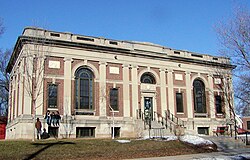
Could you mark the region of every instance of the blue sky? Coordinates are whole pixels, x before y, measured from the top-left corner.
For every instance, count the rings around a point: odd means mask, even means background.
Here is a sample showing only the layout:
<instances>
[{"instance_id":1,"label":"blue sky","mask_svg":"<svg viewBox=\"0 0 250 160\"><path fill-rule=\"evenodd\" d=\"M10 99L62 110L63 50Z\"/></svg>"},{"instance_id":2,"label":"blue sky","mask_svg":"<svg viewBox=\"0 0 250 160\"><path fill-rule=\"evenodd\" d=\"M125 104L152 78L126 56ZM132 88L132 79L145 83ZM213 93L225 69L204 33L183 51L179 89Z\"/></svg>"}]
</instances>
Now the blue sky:
<instances>
[{"instance_id":1,"label":"blue sky","mask_svg":"<svg viewBox=\"0 0 250 160\"><path fill-rule=\"evenodd\" d=\"M246 0L165 0L67 0L5 0L1 0L0 16L3 20L4 25L6 29L4 34L0 38L0 49L12 48L14 45L18 36L22 34L23 29L28 26L39 26L51 30L91 36L102 37L118 40L128 40L149 42L161 45L175 49L186 50L205 54L218 55L219 46L213 26L221 20L227 20L232 14L235 7L239 4L245 6L250 7L250 1Z\"/></svg>"}]
</instances>

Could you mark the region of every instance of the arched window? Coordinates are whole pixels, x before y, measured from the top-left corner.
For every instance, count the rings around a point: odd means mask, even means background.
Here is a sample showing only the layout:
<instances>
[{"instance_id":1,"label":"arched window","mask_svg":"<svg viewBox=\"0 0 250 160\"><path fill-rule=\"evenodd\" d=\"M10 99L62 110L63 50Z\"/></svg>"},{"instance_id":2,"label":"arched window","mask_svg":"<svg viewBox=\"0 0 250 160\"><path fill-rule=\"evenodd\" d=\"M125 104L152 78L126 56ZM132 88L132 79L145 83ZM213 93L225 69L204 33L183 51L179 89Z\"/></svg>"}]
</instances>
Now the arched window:
<instances>
[{"instance_id":1,"label":"arched window","mask_svg":"<svg viewBox=\"0 0 250 160\"><path fill-rule=\"evenodd\" d=\"M148 72L144 73L141 77L141 83L155 84L156 84L156 83L155 79L151 73Z\"/></svg>"},{"instance_id":2,"label":"arched window","mask_svg":"<svg viewBox=\"0 0 250 160\"><path fill-rule=\"evenodd\" d=\"M206 113L206 102L205 87L204 83L200 80L196 79L195 81L194 79L193 86L194 104L194 108L196 113Z\"/></svg>"},{"instance_id":3,"label":"arched window","mask_svg":"<svg viewBox=\"0 0 250 160\"><path fill-rule=\"evenodd\" d=\"M76 104L75 108L78 109L93 109L93 75L92 71L87 68L81 68L77 70L75 74L75 106Z\"/></svg>"}]
</instances>

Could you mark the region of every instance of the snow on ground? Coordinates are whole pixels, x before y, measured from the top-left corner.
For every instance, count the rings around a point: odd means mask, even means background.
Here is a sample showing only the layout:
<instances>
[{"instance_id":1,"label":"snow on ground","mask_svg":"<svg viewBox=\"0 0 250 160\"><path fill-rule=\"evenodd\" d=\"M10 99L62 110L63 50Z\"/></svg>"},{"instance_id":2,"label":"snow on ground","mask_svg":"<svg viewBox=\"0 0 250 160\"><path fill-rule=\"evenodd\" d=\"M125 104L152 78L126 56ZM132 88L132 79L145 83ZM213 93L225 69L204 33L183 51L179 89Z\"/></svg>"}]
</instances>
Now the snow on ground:
<instances>
[{"instance_id":1,"label":"snow on ground","mask_svg":"<svg viewBox=\"0 0 250 160\"><path fill-rule=\"evenodd\" d=\"M209 140L207 140L198 136L190 135L183 135L185 136L180 136L179 139L181 141L189 143L196 145L205 144L209 145L210 144L214 144ZM245 160L249 159L250 160L250 154L239 154L241 155L231 156L227 156L223 155L218 157L212 157L200 158L196 158L194 159L201 160ZM162 139L165 141L177 140L179 138L176 136L170 136L156 137L152 137L152 135L149 139L149 136L146 136L137 140L141 140L152 139L152 138L157 139L161 138ZM122 143L129 143L132 141L128 140L116 140L117 142Z\"/></svg>"},{"instance_id":2,"label":"snow on ground","mask_svg":"<svg viewBox=\"0 0 250 160\"><path fill-rule=\"evenodd\" d=\"M154 136L148 137L150 136L145 136L139 140L155 139L163 139L165 141L169 141L176 140L179 138L176 136L161 136L163 137L158 136Z\"/></svg>"},{"instance_id":3,"label":"snow on ground","mask_svg":"<svg viewBox=\"0 0 250 160\"><path fill-rule=\"evenodd\" d=\"M180 136L179 139L181 141L189 143L196 145L203 144L214 144L209 140L207 140L198 136L190 135L183 135L185 136ZM158 139L160 138L164 140L165 141L179 140L178 139L178 137L176 136L170 136L156 137L152 137L152 135L149 139L149 136L146 136L142 138L143 140L150 139Z\"/></svg>"},{"instance_id":4,"label":"snow on ground","mask_svg":"<svg viewBox=\"0 0 250 160\"><path fill-rule=\"evenodd\" d=\"M217 157L212 157L198 158L192 159L195 160L249 160L250 158L250 154L240 154L242 155L232 156L222 156L224 155Z\"/></svg>"},{"instance_id":5,"label":"snow on ground","mask_svg":"<svg viewBox=\"0 0 250 160\"><path fill-rule=\"evenodd\" d=\"M207 140L198 136L190 135L183 135L185 136L180 136L180 140L184 142L190 143L195 145L204 144L214 144L209 140Z\"/></svg>"},{"instance_id":6,"label":"snow on ground","mask_svg":"<svg viewBox=\"0 0 250 160\"><path fill-rule=\"evenodd\" d=\"M240 155L239 155L231 157L233 160L249 160L250 158L250 154L242 154Z\"/></svg>"},{"instance_id":7,"label":"snow on ground","mask_svg":"<svg viewBox=\"0 0 250 160\"><path fill-rule=\"evenodd\" d=\"M179 138L176 136L164 136L163 139L167 141L177 140Z\"/></svg>"},{"instance_id":8,"label":"snow on ground","mask_svg":"<svg viewBox=\"0 0 250 160\"><path fill-rule=\"evenodd\" d=\"M116 140L117 142L122 143L130 143L132 141L128 140Z\"/></svg>"}]
</instances>

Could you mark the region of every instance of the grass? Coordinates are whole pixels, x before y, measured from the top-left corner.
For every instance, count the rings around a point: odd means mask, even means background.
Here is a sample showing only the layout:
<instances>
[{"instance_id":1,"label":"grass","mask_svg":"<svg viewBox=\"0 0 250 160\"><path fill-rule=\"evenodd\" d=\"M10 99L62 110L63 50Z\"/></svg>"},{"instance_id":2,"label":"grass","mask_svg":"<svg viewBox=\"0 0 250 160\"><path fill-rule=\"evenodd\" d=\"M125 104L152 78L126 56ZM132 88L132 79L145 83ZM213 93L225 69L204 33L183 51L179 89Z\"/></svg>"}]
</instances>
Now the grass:
<instances>
[{"instance_id":1,"label":"grass","mask_svg":"<svg viewBox=\"0 0 250 160\"><path fill-rule=\"evenodd\" d=\"M58 159L62 160L75 159L100 159L104 160L111 159L123 159L142 158L151 157L170 156L184 154L192 154L197 153L208 152L210 151L206 150L185 144L179 141L169 141L141 140L133 140L129 143L119 143L115 141L108 139L66 139L62 140L45 140L33 142L29 141L22 140L16 141L0 141L0 159L44 159Z\"/></svg>"}]
</instances>

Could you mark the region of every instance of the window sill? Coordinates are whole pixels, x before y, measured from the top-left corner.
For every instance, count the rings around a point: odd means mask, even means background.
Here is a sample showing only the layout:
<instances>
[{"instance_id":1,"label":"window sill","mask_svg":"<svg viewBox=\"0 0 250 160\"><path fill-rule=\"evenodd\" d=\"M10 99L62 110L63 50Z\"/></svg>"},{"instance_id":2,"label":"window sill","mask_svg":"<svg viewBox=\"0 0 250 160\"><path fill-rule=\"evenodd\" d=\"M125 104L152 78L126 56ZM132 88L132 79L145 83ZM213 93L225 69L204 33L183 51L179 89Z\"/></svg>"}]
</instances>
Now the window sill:
<instances>
[{"instance_id":1,"label":"window sill","mask_svg":"<svg viewBox=\"0 0 250 160\"><path fill-rule=\"evenodd\" d=\"M195 118L207 118L208 116L208 114L206 113L194 113Z\"/></svg>"},{"instance_id":2,"label":"window sill","mask_svg":"<svg viewBox=\"0 0 250 160\"><path fill-rule=\"evenodd\" d=\"M95 110L90 110L80 109L76 109L75 111L75 115L81 115L94 116L95 114Z\"/></svg>"},{"instance_id":3,"label":"window sill","mask_svg":"<svg viewBox=\"0 0 250 160\"><path fill-rule=\"evenodd\" d=\"M58 108L49 108L46 110L53 111L58 111Z\"/></svg>"},{"instance_id":4,"label":"window sill","mask_svg":"<svg viewBox=\"0 0 250 160\"><path fill-rule=\"evenodd\" d=\"M185 115L184 114L184 112L177 112L177 114Z\"/></svg>"},{"instance_id":5,"label":"window sill","mask_svg":"<svg viewBox=\"0 0 250 160\"><path fill-rule=\"evenodd\" d=\"M219 116L223 116L225 114L221 113L218 113L215 115Z\"/></svg>"},{"instance_id":6,"label":"window sill","mask_svg":"<svg viewBox=\"0 0 250 160\"><path fill-rule=\"evenodd\" d=\"M119 111L113 110L115 111L111 111L109 112L119 113Z\"/></svg>"}]
</instances>

